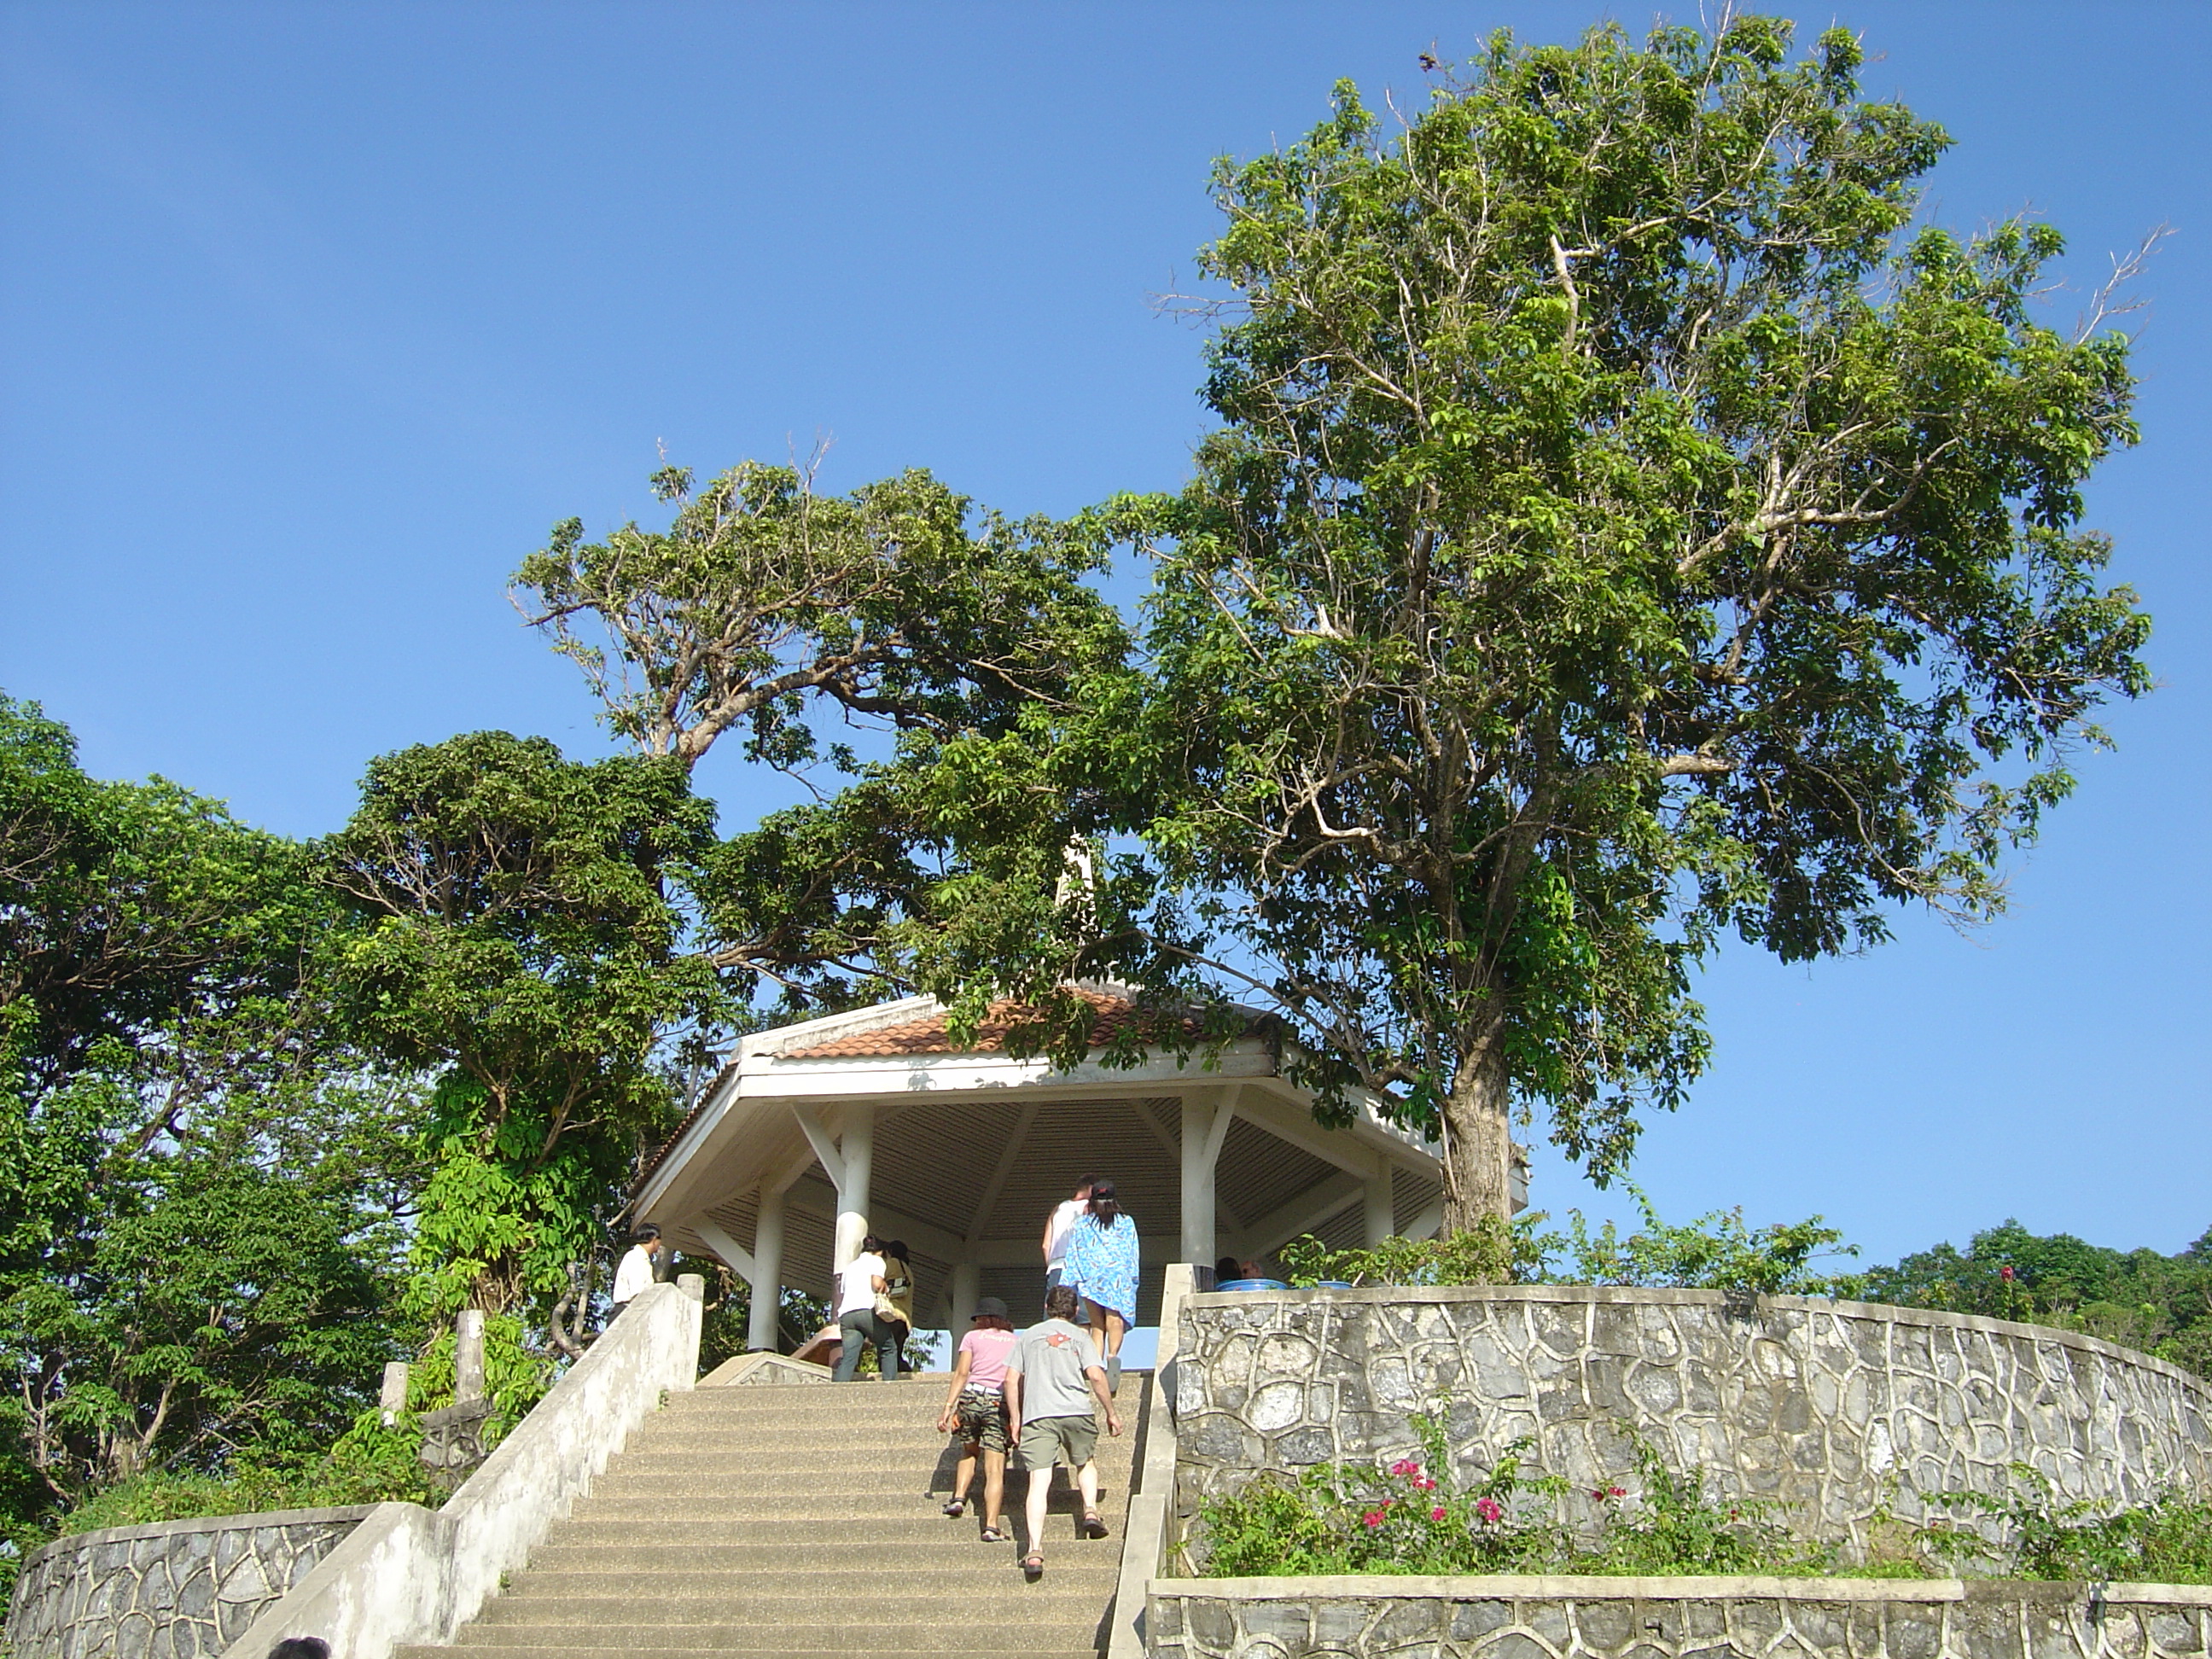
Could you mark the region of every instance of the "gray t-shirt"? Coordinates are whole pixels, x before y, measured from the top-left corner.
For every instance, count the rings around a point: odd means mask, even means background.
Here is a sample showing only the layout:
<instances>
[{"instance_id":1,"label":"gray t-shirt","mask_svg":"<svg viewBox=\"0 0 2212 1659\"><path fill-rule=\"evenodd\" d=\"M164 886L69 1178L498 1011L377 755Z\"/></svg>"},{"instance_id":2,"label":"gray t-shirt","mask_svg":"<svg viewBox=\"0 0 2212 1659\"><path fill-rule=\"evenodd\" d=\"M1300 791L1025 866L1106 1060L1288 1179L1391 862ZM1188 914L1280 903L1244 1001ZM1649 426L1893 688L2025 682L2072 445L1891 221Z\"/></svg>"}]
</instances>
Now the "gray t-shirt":
<instances>
[{"instance_id":1,"label":"gray t-shirt","mask_svg":"<svg viewBox=\"0 0 2212 1659\"><path fill-rule=\"evenodd\" d=\"M1095 1395L1085 1374L1086 1368L1097 1364L1089 1337L1077 1326L1065 1320L1049 1319L1023 1331L1008 1363L1008 1371L1021 1373L1021 1416L1024 1421L1050 1417L1094 1416Z\"/></svg>"}]
</instances>

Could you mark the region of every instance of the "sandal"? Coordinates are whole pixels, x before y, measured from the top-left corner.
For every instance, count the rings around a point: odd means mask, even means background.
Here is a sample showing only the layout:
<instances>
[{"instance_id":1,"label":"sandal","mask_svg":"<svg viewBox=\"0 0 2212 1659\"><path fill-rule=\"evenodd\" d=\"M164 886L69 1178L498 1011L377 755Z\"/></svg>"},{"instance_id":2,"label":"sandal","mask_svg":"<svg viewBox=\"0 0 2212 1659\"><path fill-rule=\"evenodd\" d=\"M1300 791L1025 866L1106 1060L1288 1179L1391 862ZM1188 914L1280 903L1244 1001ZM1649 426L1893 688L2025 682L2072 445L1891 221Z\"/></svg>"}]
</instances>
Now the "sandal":
<instances>
[{"instance_id":1,"label":"sandal","mask_svg":"<svg viewBox=\"0 0 2212 1659\"><path fill-rule=\"evenodd\" d=\"M989 1544L994 1544L1009 1541L1009 1534L1000 1528L985 1527L980 1534L981 1541Z\"/></svg>"},{"instance_id":2,"label":"sandal","mask_svg":"<svg viewBox=\"0 0 2212 1659\"><path fill-rule=\"evenodd\" d=\"M951 1518L960 1518L964 1513L967 1500L956 1498L942 1506L942 1514Z\"/></svg>"},{"instance_id":3,"label":"sandal","mask_svg":"<svg viewBox=\"0 0 2212 1659\"><path fill-rule=\"evenodd\" d=\"M1079 1523L1079 1535L1092 1539L1104 1539L1108 1534L1108 1528L1097 1510L1090 1510L1083 1512Z\"/></svg>"},{"instance_id":4,"label":"sandal","mask_svg":"<svg viewBox=\"0 0 2212 1659\"><path fill-rule=\"evenodd\" d=\"M1044 1570L1044 1561L1041 1554L1032 1553L1024 1558L1020 1565L1025 1579L1032 1583L1038 1581L1042 1576Z\"/></svg>"}]
</instances>

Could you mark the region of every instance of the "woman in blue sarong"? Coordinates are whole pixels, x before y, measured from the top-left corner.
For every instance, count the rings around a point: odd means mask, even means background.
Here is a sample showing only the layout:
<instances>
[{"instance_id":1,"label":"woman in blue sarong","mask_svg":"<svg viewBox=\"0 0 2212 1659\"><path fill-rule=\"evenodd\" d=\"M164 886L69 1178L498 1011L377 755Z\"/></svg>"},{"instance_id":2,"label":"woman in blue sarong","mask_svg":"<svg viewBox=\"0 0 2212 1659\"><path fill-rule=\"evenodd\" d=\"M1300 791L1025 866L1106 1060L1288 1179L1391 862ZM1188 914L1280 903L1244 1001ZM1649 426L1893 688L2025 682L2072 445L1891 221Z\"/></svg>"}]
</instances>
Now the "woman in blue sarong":
<instances>
[{"instance_id":1,"label":"woman in blue sarong","mask_svg":"<svg viewBox=\"0 0 2212 1659\"><path fill-rule=\"evenodd\" d=\"M1127 1329L1134 1322L1139 1247L1133 1221L1119 1209L1113 1182L1101 1180L1093 1183L1087 1203L1076 1219L1067 1243L1064 1278L1082 1299L1094 1342L1098 1346L1112 1387L1118 1389L1120 1372L1119 1352Z\"/></svg>"}]
</instances>

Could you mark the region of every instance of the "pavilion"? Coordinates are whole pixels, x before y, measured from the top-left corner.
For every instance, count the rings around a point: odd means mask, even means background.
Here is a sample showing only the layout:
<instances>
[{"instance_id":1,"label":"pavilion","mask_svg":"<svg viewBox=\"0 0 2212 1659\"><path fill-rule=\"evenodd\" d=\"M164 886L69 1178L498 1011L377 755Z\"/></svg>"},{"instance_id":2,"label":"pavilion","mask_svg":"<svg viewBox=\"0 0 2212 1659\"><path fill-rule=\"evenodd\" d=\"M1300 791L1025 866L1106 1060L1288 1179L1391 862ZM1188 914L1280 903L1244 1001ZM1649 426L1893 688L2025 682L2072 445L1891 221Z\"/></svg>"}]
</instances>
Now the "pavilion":
<instances>
[{"instance_id":1,"label":"pavilion","mask_svg":"<svg viewBox=\"0 0 2212 1659\"><path fill-rule=\"evenodd\" d=\"M1138 1323L1155 1321L1164 1264L1265 1257L1308 1231L1337 1245L1431 1236L1441 1222L1442 1169L1435 1146L1385 1121L1372 1098L1359 1098L1348 1127L1326 1129L1312 1117L1310 1097L1283 1079L1279 1039L1257 1023L1212 1059L1155 1053L1133 1070L1087 1062L1068 1070L1006 1054L997 1010L967 1047L951 1042L945 1009L920 997L749 1036L633 1188L632 1215L653 1220L679 1249L715 1256L752 1285L750 1346L775 1347L781 1288L823 1296L866 1231L906 1241L917 1279L917 1323L963 1330L979 1296L999 1294L1024 1318L1042 1292L1042 1231L1050 1211L1085 1173L1111 1178L1138 1231L1143 1259ZM1079 987L1094 1008L1093 1050L1137 1011L1127 987Z\"/></svg>"}]
</instances>

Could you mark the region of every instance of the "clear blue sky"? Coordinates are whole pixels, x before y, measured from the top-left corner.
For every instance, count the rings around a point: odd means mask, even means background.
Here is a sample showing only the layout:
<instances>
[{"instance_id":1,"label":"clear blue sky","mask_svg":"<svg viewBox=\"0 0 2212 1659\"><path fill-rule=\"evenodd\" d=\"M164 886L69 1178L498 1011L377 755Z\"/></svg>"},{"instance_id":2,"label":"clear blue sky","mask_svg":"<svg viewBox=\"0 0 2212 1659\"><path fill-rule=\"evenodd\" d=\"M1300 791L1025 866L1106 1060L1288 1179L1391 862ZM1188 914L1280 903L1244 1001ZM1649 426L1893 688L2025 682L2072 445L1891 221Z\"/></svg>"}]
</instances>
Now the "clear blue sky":
<instances>
[{"instance_id":1,"label":"clear blue sky","mask_svg":"<svg viewBox=\"0 0 2212 1659\"><path fill-rule=\"evenodd\" d=\"M0 23L0 685L72 724L100 775L166 774L295 836L340 823L369 756L471 728L544 732L580 754L604 747L573 672L517 624L502 581L556 519L647 516L656 441L702 471L834 435L833 487L917 464L1007 511L1066 512L1118 489L1174 488L1200 431L1200 334L1149 309L1210 234L1209 158L1261 149L1321 118L1334 77L1418 100L1421 49L1462 56L1492 27L1565 39L1602 15L1592 4L880 5L10 3ZM2120 751L2087 760L2083 792L2015 869L2014 914L1972 941L1909 917L1896 944L1865 958L1789 972L1739 953L1708 977L1718 1061L1684 1113L1651 1126L1639 1172L1670 1217L1739 1201L1759 1220L1826 1212L1881 1259L2002 1219L2171 1252L2212 1224L2212 1118L2205 1067L2212 639L2202 489L2212 422L2212 7L1920 3L1800 13L1864 32L1871 92L1900 94L1960 141L1934 179L1935 211L1963 228L2030 207L2068 232L2082 285L2157 222L2178 229L2142 287L2142 446L2097 478L2092 511L2156 617L2157 695L2113 716ZM780 796L718 755L702 777L733 825ZM1619 1211L1546 1159L1539 1201Z\"/></svg>"}]
</instances>

